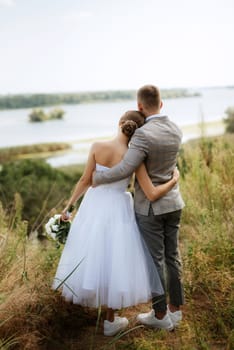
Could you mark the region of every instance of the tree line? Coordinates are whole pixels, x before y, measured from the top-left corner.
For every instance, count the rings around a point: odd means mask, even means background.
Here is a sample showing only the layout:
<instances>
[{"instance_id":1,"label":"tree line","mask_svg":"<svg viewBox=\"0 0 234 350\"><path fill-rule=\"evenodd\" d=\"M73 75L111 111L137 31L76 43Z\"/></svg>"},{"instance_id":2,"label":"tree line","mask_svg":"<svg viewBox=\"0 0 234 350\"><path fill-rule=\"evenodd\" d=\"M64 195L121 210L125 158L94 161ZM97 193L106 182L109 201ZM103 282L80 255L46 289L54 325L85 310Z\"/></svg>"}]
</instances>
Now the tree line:
<instances>
[{"instance_id":1,"label":"tree line","mask_svg":"<svg viewBox=\"0 0 234 350\"><path fill-rule=\"evenodd\" d=\"M125 90L121 91L119 90L117 91L105 91L89 92L71 93L49 94L19 94L13 95L9 94L0 96L0 110L7 109L32 108L36 107L49 106L59 105L64 104L76 104L96 102L102 102L128 100L136 99L136 90ZM198 96L200 93L191 93L184 89L169 89L165 90L162 90L162 98L170 98L185 97Z\"/></svg>"}]
</instances>

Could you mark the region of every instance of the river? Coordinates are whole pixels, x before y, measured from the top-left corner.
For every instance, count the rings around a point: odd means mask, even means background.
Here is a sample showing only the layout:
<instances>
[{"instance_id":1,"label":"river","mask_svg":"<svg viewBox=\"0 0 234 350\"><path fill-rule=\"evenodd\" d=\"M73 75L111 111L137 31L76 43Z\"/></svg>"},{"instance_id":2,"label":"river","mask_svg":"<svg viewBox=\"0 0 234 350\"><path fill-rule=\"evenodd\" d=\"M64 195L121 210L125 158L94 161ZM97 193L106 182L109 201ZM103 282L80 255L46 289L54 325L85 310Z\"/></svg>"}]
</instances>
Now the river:
<instances>
[{"instance_id":1,"label":"river","mask_svg":"<svg viewBox=\"0 0 234 350\"><path fill-rule=\"evenodd\" d=\"M39 123L29 123L28 116L32 108L26 109L6 110L0 111L0 147L5 147L50 142L72 142L72 150L62 155L55 156L48 159L48 162L54 166L57 166L84 162L87 157L87 151L90 145L91 140L102 137L109 137L113 135L117 128L119 117L126 111L132 109L136 109L136 102L134 101L128 101L71 105L61 105L60 107L66 112L63 120L56 120ZM162 113L169 115L171 120L178 124L182 128L189 125L194 126L203 120L205 123L222 120L225 110L230 106L234 106L234 88L208 88L193 90L201 93L201 96L184 98L166 99L163 106ZM190 131L185 133L183 141L197 136L197 131L190 128ZM224 132L220 128L217 133ZM44 108L46 112L51 108Z\"/></svg>"}]
</instances>

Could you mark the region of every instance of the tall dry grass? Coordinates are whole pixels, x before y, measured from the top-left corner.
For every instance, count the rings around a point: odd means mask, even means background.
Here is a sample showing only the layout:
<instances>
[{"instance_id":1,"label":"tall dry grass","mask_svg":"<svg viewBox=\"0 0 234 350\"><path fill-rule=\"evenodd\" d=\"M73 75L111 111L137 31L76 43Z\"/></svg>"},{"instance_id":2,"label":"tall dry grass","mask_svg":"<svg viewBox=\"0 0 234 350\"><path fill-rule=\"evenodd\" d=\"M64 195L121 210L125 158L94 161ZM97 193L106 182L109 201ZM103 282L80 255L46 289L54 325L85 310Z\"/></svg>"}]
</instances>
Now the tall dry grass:
<instances>
[{"instance_id":1,"label":"tall dry grass","mask_svg":"<svg viewBox=\"0 0 234 350\"><path fill-rule=\"evenodd\" d=\"M96 319L96 311L92 311L88 312L80 307L65 302L59 293L51 290L51 284L57 264L60 251L53 242L48 242L42 243L28 239L27 232L27 224L20 219L21 205L20 197L16 194L15 206L10 218L6 216L1 206L0 209L1 240L0 251L0 350L13 349L28 349L32 350L43 349L66 349L66 342L70 342L70 335L74 330L75 326L77 337L84 328L90 325L95 325Z\"/></svg>"},{"instance_id":2,"label":"tall dry grass","mask_svg":"<svg viewBox=\"0 0 234 350\"><path fill-rule=\"evenodd\" d=\"M210 344L214 342L226 344L225 350L231 348L234 344L233 322L234 318L234 295L233 291L234 283L233 269L234 255L234 214L234 136L228 136L209 139L202 139L189 144L184 154L180 159L180 167L184 178L181 182L182 190L186 205L183 215L181 237L184 265L184 275L187 301L191 319L194 326L196 340L199 348L209 349Z\"/></svg>"},{"instance_id":3,"label":"tall dry grass","mask_svg":"<svg viewBox=\"0 0 234 350\"><path fill-rule=\"evenodd\" d=\"M143 305L122 311L130 320L132 331L120 338L110 339L103 338L101 326L103 315L94 310L86 309L65 302L58 293L51 290L51 285L60 253L51 242L43 244L29 240L26 235L28 225L21 220L21 199L16 194L14 211L7 217L0 206L0 349L50 349L70 349L89 350L93 349L164 350L231 350L234 346L233 319L234 321L233 270L234 252L233 248L234 150L234 136L198 140L183 147L179 161L181 176L180 186L186 204L182 218L180 242L184 268L184 279L186 302L184 309L184 319L179 329L171 333L138 328L134 329L136 313L149 310L150 305Z\"/></svg>"}]
</instances>

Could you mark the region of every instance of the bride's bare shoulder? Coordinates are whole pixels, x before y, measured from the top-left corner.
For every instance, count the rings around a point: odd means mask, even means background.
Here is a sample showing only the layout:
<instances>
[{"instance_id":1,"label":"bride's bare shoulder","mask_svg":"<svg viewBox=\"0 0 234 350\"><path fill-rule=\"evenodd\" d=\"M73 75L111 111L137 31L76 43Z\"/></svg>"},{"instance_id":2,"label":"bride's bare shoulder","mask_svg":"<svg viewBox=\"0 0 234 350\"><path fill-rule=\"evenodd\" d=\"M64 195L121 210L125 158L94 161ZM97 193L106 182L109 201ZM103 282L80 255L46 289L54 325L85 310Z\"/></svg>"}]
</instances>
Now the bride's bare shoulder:
<instances>
[{"instance_id":1,"label":"bride's bare shoulder","mask_svg":"<svg viewBox=\"0 0 234 350\"><path fill-rule=\"evenodd\" d=\"M102 149L109 148L111 145L111 140L106 140L102 141L98 141L93 143L92 145L92 149L96 151Z\"/></svg>"}]
</instances>

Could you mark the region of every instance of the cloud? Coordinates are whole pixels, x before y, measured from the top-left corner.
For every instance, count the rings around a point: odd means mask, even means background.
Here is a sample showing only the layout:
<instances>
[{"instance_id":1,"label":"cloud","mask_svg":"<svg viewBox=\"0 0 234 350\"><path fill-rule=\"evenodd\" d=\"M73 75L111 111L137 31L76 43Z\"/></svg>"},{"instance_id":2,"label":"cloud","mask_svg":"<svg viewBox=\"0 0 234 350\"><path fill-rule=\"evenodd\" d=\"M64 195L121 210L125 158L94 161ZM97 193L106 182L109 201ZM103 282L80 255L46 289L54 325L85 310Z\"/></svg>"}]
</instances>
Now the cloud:
<instances>
[{"instance_id":1,"label":"cloud","mask_svg":"<svg viewBox=\"0 0 234 350\"><path fill-rule=\"evenodd\" d=\"M15 5L15 1L13 0L0 0L0 7L3 6L7 7L11 7Z\"/></svg>"},{"instance_id":2,"label":"cloud","mask_svg":"<svg viewBox=\"0 0 234 350\"><path fill-rule=\"evenodd\" d=\"M82 11L78 13L79 17L82 18L88 18L93 16L93 13L92 13L88 11Z\"/></svg>"},{"instance_id":3,"label":"cloud","mask_svg":"<svg viewBox=\"0 0 234 350\"><path fill-rule=\"evenodd\" d=\"M83 19L87 19L93 17L93 13L88 11L81 11L77 12L72 12L65 14L63 18L65 21L66 22L77 22Z\"/></svg>"}]
</instances>

